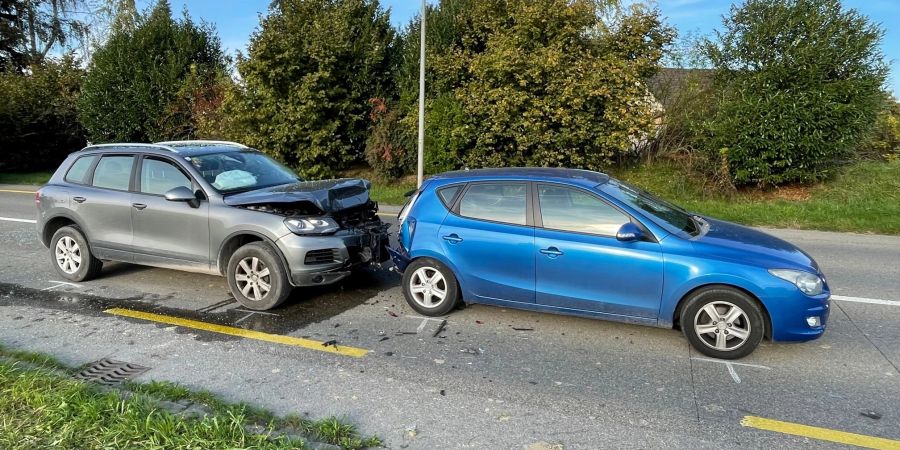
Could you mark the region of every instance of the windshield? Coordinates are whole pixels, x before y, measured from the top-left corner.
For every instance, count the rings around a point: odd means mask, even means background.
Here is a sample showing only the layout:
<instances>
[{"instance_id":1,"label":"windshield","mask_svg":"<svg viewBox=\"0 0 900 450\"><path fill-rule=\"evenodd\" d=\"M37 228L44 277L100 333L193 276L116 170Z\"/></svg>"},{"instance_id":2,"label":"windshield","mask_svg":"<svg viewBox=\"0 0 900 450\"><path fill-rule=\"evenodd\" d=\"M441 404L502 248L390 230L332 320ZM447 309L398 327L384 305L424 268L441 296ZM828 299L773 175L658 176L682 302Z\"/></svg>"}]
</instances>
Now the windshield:
<instances>
[{"instance_id":1,"label":"windshield","mask_svg":"<svg viewBox=\"0 0 900 450\"><path fill-rule=\"evenodd\" d=\"M241 192L297 182L301 180L293 171L271 158L261 153L254 151L234 151L236 152L218 153L194 156L186 158L215 189L224 194Z\"/></svg>"},{"instance_id":2,"label":"windshield","mask_svg":"<svg viewBox=\"0 0 900 450\"><path fill-rule=\"evenodd\" d=\"M641 189L611 178L607 184L615 188L619 199L638 209L643 211L660 220L671 227L687 233L692 236L700 234L700 226L693 216L681 208L657 197Z\"/></svg>"}]
</instances>

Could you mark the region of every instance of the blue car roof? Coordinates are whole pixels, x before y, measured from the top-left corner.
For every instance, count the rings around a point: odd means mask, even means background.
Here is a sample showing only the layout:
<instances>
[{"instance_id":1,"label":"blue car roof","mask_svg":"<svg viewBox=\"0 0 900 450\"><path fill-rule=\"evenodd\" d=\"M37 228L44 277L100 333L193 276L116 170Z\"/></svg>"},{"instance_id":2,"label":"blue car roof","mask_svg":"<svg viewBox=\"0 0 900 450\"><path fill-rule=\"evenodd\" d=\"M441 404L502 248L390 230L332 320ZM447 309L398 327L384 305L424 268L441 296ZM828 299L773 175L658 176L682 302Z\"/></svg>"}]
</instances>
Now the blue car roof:
<instances>
[{"instance_id":1,"label":"blue car roof","mask_svg":"<svg viewBox=\"0 0 900 450\"><path fill-rule=\"evenodd\" d=\"M506 178L527 179L537 181L563 181L585 185L594 186L608 182L610 177L603 173L586 170L561 168L527 167L512 167L508 168L497 168L451 171L433 176L432 180L447 180L470 181L489 179Z\"/></svg>"}]
</instances>

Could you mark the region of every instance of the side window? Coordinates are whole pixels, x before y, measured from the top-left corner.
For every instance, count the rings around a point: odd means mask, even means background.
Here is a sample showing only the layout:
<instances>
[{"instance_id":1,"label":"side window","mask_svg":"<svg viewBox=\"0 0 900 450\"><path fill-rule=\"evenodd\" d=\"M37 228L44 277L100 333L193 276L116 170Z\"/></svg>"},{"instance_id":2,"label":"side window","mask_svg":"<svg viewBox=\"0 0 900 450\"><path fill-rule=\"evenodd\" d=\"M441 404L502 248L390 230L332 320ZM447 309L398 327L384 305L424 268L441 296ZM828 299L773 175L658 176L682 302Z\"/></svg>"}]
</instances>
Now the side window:
<instances>
[{"instance_id":1,"label":"side window","mask_svg":"<svg viewBox=\"0 0 900 450\"><path fill-rule=\"evenodd\" d=\"M148 194L163 195L170 190L176 187L183 186L192 188L191 180L176 166L172 162L156 159L145 158L142 162L140 182L140 191Z\"/></svg>"},{"instance_id":2,"label":"side window","mask_svg":"<svg viewBox=\"0 0 900 450\"><path fill-rule=\"evenodd\" d=\"M452 203L459 190L462 188L462 185L455 185L447 187L438 190L438 194L444 205L448 207L448 208L452 206Z\"/></svg>"},{"instance_id":3,"label":"side window","mask_svg":"<svg viewBox=\"0 0 900 450\"><path fill-rule=\"evenodd\" d=\"M134 156L104 156L100 160L95 169L93 177L93 186L103 188L127 191L129 189L130 179L134 158Z\"/></svg>"},{"instance_id":4,"label":"side window","mask_svg":"<svg viewBox=\"0 0 900 450\"><path fill-rule=\"evenodd\" d=\"M614 236L622 225L630 221L629 217L616 209L590 194L577 190L563 187L544 185L539 185L538 189L541 214L544 228L609 236Z\"/></svg>"},{"instance_id":5,"label":"side window","mask_svg":"<svg viewBox=\"0 0 900 450\"><path fill-rule=\"evenodd\" d=\"M92 155L93 156L86 156L78 158L72 165L67 172L65 176L66 181L79 184L84 184L87 173L89 169L97 157Z\"/></svg>"},{"instance_id":6,"label":"side window","mask_svg":"<svg viewBox=\"0 0 900 450\"><path fill-rule=\"evenodd\" d=\"M471 185L466 191L460 202L459 209L460 215L477 219L521 225L526 225L526 200L527 184L519 182L498 183L479 183Z\"/></svg>"}]
</instances>

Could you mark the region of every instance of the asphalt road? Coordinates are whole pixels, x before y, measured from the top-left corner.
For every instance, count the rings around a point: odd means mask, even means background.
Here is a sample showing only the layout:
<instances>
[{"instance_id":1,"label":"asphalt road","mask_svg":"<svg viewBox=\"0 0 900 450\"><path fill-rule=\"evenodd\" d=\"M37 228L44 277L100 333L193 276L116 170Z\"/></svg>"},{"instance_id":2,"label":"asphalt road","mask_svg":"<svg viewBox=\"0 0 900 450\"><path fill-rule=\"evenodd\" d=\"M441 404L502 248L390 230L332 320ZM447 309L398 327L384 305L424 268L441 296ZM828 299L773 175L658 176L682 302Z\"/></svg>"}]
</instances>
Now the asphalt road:
<instances>
[{"instance_id":1,"label":"asphalt road","mask_svg":"<svg viewBox=\"0 0 900 450\"><path fill-rule=\"evenodd\" d=\"M107 264L100 279L75 285L61 283L30 223L6 219L34 219L32 195L2 190L31 190L0 186L0 241L5 252L0 260L0 344L49 353L75 365L107 357L151 367L139 380L169 380L219 393L231 400L250 402L282 414L340 415L359 425L362 432L380 435L391 448L732 448L841 448L821 438L856 442L873 448L900 448L900 237L779 230L767 230L802 247L820 262L837 296L827 332L820 340L800 344L764 343L752 356L729 364L697 355L678 331L472 305L453 312L441 330L439 321L421 319L403 301L395 273L369 269L334 287L296 290L287 304L267 314L245 311L232 301L223 278L121 264ZM333 341L342 349L369 350L362 358L325 352L308 342ZM260 340L227 333L234 328L254 330L272 339ZM109 312L112 307L134 312L142 318L123 317ZM784 422L820 428L796 428Z\"/></svg>"}]
</instances>

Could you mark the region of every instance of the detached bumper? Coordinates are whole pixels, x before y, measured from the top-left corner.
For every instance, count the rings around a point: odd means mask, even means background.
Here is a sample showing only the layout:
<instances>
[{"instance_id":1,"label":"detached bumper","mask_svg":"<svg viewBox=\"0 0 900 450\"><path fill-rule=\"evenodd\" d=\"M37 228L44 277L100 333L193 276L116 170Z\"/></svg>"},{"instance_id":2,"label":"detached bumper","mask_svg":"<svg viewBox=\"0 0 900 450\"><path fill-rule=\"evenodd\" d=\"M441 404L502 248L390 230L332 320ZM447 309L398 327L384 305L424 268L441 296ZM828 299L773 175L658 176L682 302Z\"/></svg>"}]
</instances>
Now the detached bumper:
<instances>
[{"instance_id":1,"label":"detached bumper","mask_svg":"<svg viewBox=\"0 0 900 450\"><path fill-rule=\"evenodd\" d=\"M396 248L388 247L387 250L390 255L390 257L401 274L406 268L411 261L411 259L408 254L406 250L401 245Z\"/></svg>"},{"instance_id":2,"label":"detached bumper","mask_svg":"<svg viewBox=\"0 0 900 450\"><path fill-rule=\"evenodd\" d=\"M358 228L339 231L333 235L325 236L301 236L290 234L283 237L276 242L286 260L291 280L292 286L302 286L323 285L335 283L347 277L353 268L382 263L388 259L387 246L389 242L386 223L363 228Z\"/></svg>"}]
</instances>

